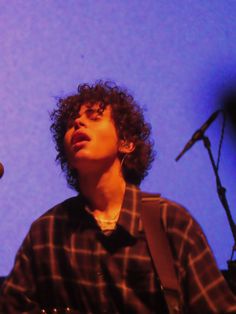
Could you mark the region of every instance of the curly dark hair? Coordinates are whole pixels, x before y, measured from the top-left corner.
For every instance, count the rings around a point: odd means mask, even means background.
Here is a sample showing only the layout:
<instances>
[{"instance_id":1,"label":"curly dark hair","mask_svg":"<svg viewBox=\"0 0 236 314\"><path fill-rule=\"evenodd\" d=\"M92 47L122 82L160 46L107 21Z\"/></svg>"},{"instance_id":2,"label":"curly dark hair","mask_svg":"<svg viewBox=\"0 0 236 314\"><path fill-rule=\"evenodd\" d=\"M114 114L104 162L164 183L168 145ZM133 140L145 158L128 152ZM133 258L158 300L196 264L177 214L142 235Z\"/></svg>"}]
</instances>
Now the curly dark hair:
<instances>
[{"instance_id":1,"label":"curly dark hair","mask_svg":"<svg viewBox=\"0 0 236 314\"><path fill-rule=\"evenodd\" d=\"M123 159L122 170L125 181L129 183L139 185L147 174L154 159L153 143L150 138L151 126L145 122L143 112L139 105L134 100L132 96L125 90L110 82L99 81L94 84L82 84L78 86L78 93L64 98L59 98L57 104L57 108L51 112L50 116L52 123L50 128L56 145L57 154L56 161L60 164L63 171L65 173L68 185L79 192L79 187L78 176L75 170L70 169L68 163L63 142L69 121L75 119L80 109L84 103L93 105L98 102L103 111L107 104L111 106L112 117L118 134L119 139L123 139L127 142L132 142L136 145L133 152L124 156L118 156Z\"/></svg>"}]
</instances>

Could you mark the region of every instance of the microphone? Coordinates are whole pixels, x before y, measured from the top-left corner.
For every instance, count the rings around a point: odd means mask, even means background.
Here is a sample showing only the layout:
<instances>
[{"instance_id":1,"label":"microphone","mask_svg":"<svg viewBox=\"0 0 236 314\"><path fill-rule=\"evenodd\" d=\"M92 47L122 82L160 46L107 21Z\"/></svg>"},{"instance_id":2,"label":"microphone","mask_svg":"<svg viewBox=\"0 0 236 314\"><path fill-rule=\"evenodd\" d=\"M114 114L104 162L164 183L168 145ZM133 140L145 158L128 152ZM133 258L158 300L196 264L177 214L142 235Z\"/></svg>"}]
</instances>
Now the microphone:
<instances>
[{"instance_id":1,"label":"microphone","mask_svg":"<svg viewBox=\"0 0 236 314\"><path fill-rule=\"evenodd\" d=\"M221 95L220 102L222 103L223 107L224 110L232 125L232 126L236 128L236 83L235 85L230 87Z\"/></svg>"},{"instance_id":2,"label":"microphone","mask_svg":"<svg viewBox=\"0 0 236 314\"><path fill-rule=\"evenodd\" d=\"M185 152L191 148L198 140L202 139L203 136L208 127L210 126L217 117L222 110L218 110L216 111L215 111L201 127L196 131L195 132L192 136L192 137L187 143L183 149L180 153L176 158L175 160L177 161L183 156Z\"/></svg>"},{"instance_id":3,"label":"microphone","mask_svg":"<svg viewBox=\"0 0 236 314\"><path fill-rule=\"evenodd\" d=\"M0 178L3 176L4 172L4 168L1 162L0 163Z\"/></svg>"}]
</instances>

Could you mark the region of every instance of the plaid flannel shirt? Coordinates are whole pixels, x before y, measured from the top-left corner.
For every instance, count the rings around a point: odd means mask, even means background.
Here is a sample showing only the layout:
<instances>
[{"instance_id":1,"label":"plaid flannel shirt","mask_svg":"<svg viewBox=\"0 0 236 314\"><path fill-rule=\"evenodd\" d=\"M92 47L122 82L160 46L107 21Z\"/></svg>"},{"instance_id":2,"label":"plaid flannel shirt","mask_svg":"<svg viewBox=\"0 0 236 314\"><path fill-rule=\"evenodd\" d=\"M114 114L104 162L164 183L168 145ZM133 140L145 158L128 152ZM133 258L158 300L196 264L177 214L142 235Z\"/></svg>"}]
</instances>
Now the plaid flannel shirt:
<instances>
[{"instance_id":1,"label":"plaid flannel shirt","mask_svg":"<svg viewBox=\"0 0 236 314\"><path fill-rule=\"evenodd\" d=\"M115 231L110 236L105 236L101 231L93 218L84 208L85 204L82 197L71 198L53 208L38 219L33 223L30 230L17 254L13 269L3 286L0 298L0 312L5 314L24 313L40 313L41 309L46 308L75 309L76 313L166 313L166 308L147 246L140 218L141 198L141 193L136 186L127 185L121 212ZM173 254L176 271L180 284L184 303L187 313L236 313L236 301L217 267L209 247L200 227L183 207L173 202L163 199L162 205L162 221L168 237ZM66 313L65 309L60 313Z\"/></svg>"}]
</instances>

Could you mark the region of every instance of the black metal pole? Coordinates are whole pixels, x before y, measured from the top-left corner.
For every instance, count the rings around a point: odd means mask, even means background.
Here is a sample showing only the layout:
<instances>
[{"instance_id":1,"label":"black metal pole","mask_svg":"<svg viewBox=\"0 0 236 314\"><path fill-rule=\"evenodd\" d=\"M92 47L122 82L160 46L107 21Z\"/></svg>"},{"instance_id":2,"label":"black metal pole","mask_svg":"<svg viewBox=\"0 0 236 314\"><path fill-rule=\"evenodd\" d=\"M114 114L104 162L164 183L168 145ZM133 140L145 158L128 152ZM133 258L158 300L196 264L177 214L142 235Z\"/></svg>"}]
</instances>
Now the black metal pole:
<instances>
[{"instance_id":1,"label":"black metal pole","mask_svg":"<svg viewBox=\"0 0 236 314\"><path fill-rule=\"evenodd\" d=\"M226 189L221 183L220 176L219 178L218 170L215 163L211 149L211 144L209 138L203 134L202 139L207 150L209 155L210 159L214 172L216 179L217 190L219 198L225 210L233 236L234 240L234 247L235 249L236 239L236 227L233 219L231 213L226 196Z\"/></svg>"}]
</instances>

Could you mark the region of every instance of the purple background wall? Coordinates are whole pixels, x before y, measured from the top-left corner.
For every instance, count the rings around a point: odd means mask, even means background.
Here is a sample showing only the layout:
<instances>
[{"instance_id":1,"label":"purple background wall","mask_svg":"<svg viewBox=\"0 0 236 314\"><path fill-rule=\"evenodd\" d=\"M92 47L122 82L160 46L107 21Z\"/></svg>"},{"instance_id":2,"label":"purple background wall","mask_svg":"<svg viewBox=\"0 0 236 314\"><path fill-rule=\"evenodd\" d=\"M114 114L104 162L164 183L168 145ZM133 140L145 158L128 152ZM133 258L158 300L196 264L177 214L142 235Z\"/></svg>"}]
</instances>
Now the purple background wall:
<instances>
[{"instance_id":1,"label":"purple background wall","mask_svg":"<svg viewBox=\"0 0 236 314\"><path fill-rule=\"evenodd\" d=\"M49 130L50 123L48 113L53 107L55 103L54 97L66 95L75 91L79 82L91 82L100 78L113 80L129 89L134 95L138 102L146 107L146 116L153 126L153 137L156 143L157 157L149 176L142 185L143 189L160 192L165 196L184 204L201 224L208 238L220 267L226 267L226 261L230 256L233 241L224 211L219 202L215 190L215 182L206 151L201 143L197 143L177 164L174 159L195 130L200 126L217 107L217 96L219 91L235 77L236 53L236 2L232 0L191 0L154 0L136 1L96 0L42 1L0 0L0 7L0 159L5 167L5 174L0 183L0 275L6 275L12 266L16 252L30 226L31 222L53 205L74 194L67 186L58 166L54 163L55 153ZM227 195L235 219L236 201L236 144L227 127L222 153L220 169L222 180L228 191ZM207 132L211 139L214 152L216 154L222 120L218 119Z\"/></svg>"}]
</instances>

